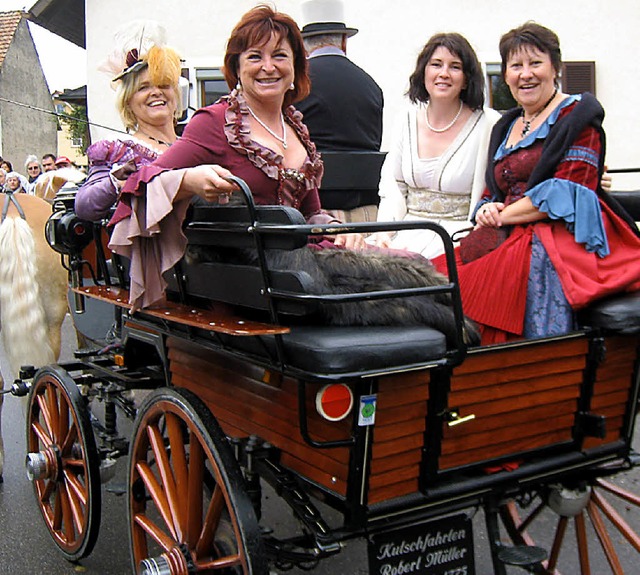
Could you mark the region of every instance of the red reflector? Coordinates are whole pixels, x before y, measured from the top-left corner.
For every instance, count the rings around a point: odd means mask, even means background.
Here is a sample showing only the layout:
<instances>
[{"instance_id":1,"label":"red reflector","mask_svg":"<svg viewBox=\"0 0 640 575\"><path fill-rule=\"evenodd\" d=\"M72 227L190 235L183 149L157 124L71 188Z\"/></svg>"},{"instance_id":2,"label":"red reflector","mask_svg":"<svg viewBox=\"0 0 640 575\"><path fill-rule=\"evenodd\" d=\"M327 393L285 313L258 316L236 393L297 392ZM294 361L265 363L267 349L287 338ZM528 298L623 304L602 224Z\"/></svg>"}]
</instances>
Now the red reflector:
<instances>
[{"instance_id":1,"label":"red reflector","mask_svg":"<svg viewBox=\"0 0 640 575\"><path fill-rule=\"evenodd\" d=\"M76 223L74 227L74 231L77 236L80 236L85 234L86 233L86 229L84 225L80 223Z\"/></svg>"},{"instance_id":2,"label":"red reflector","mask_svg":"<svg viewBox=\"0 0 640 575\"><path fill-rule=\"evenodd\" d=\"M349 387L344 384L329 384L320 389L316 396L316 409L321 416L330 421L338 421L346 417L350 412L353 406L353 395Z\"/></svg>"}]
</instances>

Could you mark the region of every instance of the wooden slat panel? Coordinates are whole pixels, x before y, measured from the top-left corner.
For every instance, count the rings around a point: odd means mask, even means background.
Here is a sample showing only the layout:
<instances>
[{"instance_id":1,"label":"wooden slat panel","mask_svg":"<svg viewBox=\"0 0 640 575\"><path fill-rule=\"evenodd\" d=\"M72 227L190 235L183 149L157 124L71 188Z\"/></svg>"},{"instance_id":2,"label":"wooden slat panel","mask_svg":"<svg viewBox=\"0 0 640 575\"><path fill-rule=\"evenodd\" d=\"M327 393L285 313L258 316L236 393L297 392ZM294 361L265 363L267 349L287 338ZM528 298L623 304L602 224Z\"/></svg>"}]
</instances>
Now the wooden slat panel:
<instances>
[{"instance_id":1,"label":"wooden slat panel","mask_svg":"<svg viewBox=\"0 0 640 575\"><path fill-rule=\"evenodd\" d=\"M606 425L606 433L604 438L599 438L591 437L585 438L583 445L583 449L588 449L601 446L618 440L622 438L624 420L624 416L607 416Z\"/></svg>"},{"instance_id":2,"label":"wooden slat panel","mask_svg":"<svg viewBox=\"0 0 640 575\"><path fill-rule=\"evenodd\" d=\"M250 418L247 418L247 411L242 409L242 394L235 390L232 398L212 388L200 389L200 396L211 409L218 420L228 421L245 432L242 437L255 434L279 446L291 444L291 449L309 449L302 438L297 425L288 418L283 419L276 413L265 413L257 409ZM349 455L347 449L336 449L322 451L322 458L327 458L345 466L348 464ZM174 384L193 390L189 380L174 377ZM252 398L258 404L259 398Z\"/></svg>"},{"instance_id":3,"label":"wooden slat panel","mask_svg":"<svg viewBox=\"0 0 640 575\"><path fill-rule=\"evenodd\" d=\"M566 373L557 373L546 376L535 376L520 381L514 377L509 383L499 383L491 385L485 385L486 381L482 380L483 385L473 390L467 389L463 391L458 390L457 381L452 382L452 391L449 396L449 406L471 405L489 401L497 397L504 398L516 398L531 394L543 394L547 397L551 397L554 391L569 386L579 386L582 381L582 373L578 371ZM529 370L529 377L532 372Z\"/></svg>"},{"instance_id":4,"label":"wooden slat panel","mask_svg":"<svg viewBox=\"0 0 640 575\"><path fill-rule=\"evenodd\" d=\"M375 442L372 451L372 459L376 459L383 458L413 449L416 450L421 450L424 442L422 434L418 435L414 435L403 438L401 441L394 440L386 442Z\"/></svg>"},{"instance_id":5,"label":"wooden slat panel","mask_svg":"<svg viewBox=\"0 0 640 575\"><path fill-rule=\"evenodd\" d=\"M473 412L476 418L457 426L444 428L444 437L448 438L471 434L484 431L494 431L516 429L522 426L533 425L550 417L550 415L574 413L576 405L575 397L572 393L566 402L545 404L538 406L532 406L530 409L493 414L484 413L484 406L477 406ZM491 405L487 406L489 410Z\"/></svg>"},{"instance_id":6,"label":"wooden slat panel","mask_svg":"<svg viewBox=\"0 0 640 575\"><path fill-rule=\"evenodd\" d=\"M479 373L485 376L497 371L503 370L509 366L524 365L534 365L538 368L548 364L549 360L557 361L563 358L573 358L587 353L588 345L585 338L578 338L559 342L552 342L536 345L528 345L523 347L494 351L484 350L474 354L470 354L461 365L454 370L454 376L462 376L473 373ZM473 381L469 385L473 388Z\"/></svg>"},{"instance_id":7,"label":"wooden slat panel","mask_svg":"<svg viewBox=\"0 0 640 575\"><path fill-rule=\"evenodd\" d=\"M378 386L378 400L371 458L368 499L370 504L417 492L425 433L430 374L427 370L396 375L380 378Z\"/></svg>"},{"instance_id":8,"label":"wooden slat panel","mask_svg":"<svg viewBox=\"0 0 640 575\"><path fill-rule=\"evenodd\" d=\"M425 429L425 423L424 418L395 423L383 426L376 424L375 433L377 442L383 442L397 439L411 435L421 435Z\"/></svg>"},{"instance_id":9,"label":"wooden slat panel","mask_svg":"<svg viewBox=\"0 0 640 575\"><path fill-rule=\"evenodd\" d=\"M530 438L534 441L536 436L544 435L551 431L563 432L565 439L570 440L572 429L575 420L574 413L560 417L551 417L551 419L543 429L543 433L533 425L515 425L498 432L492 430L487 432L453 438L443 441L442 448L443 455L472 450L477 450L476 457L494 445L505 444L515 444L525 438Z\"/></svg>"},{"instance_id":10,"label":"wooden slat panel","mask_svg":"<svg viewBox=\"0 0 640 575\"><path fill-rule=\"evenodd\" d=\"M415 478L415 465L409 465L411 466L394 469L393 472L386 472L378 474L371 474L369 480L369 487L374 490L383 487L399 482L410 481Z\"/></svg>"},{"instance_id":11,"label":"wooden slat panel","mask_svg":"<svg viewBox=\"0 0 640 575\"><path fill-rule=\"evenodd\" d=\"M293 426L281 431L261 425L257 421L249 422L241 416L232 412L218 409L213 413L223 426L227 423L234 427L243 431L240 437L245 437L251 434L255 434L277 446L286 446L286 452L304 460L309 459L311 467L317 467L331 474L347 480L348 450L344 448L332 450L316 450L305 444L299 434L294 436ZM200 397L210 406L210 395ZM189 390L188 382L183 387ZM292 435L285 435L288 431Z\"/></svg>"},{"instance_id":12,"label":"wooden slat panel","mask_svg":"<svg viewBox=\"0 0 640 575\"><path fill-rule=\"evenodd\" d=\"M283 451L281 459L281 464L301 474L301 476L306 477L319 484L324 486L345 497L347 488L347 482L338 477L333 476L325 470L311 465L308 460L301 460Z\"/></svg>"},{"instance_id":13,"label":"wooden slat panel","mask_svg":"<svg viewBox=\"0 0 640 575\"><path fill-rule=\"evenodd\" d=\"M480 458L477 452L463 452L441 457L440 462L440 467L444 469L471 464L485 460L512 455L518 460L518 453L553 445L567 440L565 430L563 430L558 432L537 436L533 438L526 438L514 437L512 441L508 443L495 446L489 446L485 449L483 449Z\"/></svg>"},{"instance_id":14,"label":"wooden slat panel","mask_svg":"<svg viewBox=\"0 0 640 575\"><path fill-rule=\"evenodd\" d=\"M520 411L525 412L529 409L534 407L555 404L565 404L569 400L576 399L579 395L579 390L577 385L551 390L546 393L537 393L522 395L514 397L495 399L492 401L465 406L465 413L475 413L477 418L481 418ZM456 400L450 400L450 407L459 407L461 406ZM571 408L575 411L576 405ZM495 398L501 397L496 394Z\"/></svg>"},{"instance_id":15,"label":"wooden slat panel","mask_svg":"<svg viewBox=\"0 0 640 575\"><path fill-rule=\"evenodd\" d=\"M627 404L629 400L629 392L628 388L614 393L609 393L597 395L593 398L591 405L591 411L598 412L601 408L608 407L617 406L623 414L626 410Z\"/></svg>"},{"instance_id":16,"label":"wooden slat panel","mask_svg":"<svg viewBox=\"0 0 640 575\"><path fill-rule=\"evenodd\" d=\"M421 453L416 450L411 450L400 454L383 458L372 459L371 468L372 475L383 473L389 473L396 469L413 465L414 467L419 465L421 461Z\"/></svg>"},{"instance_id":17,"label":"wooden slat panel","mask_svg":"<svg viewBox=\"0 0 640 575\"><path fill-rule=\"evenodd\" d=\"M183 367L179 369L174 363L173 379L177 386L178 379L184 386L184 381L188 381L190 388L199 395L205 395L213 392L217 394L216 398L212 397L212 401L217 401L211 408L216 410L224 406L234 406L234 411L244 416L249 422L254 421L260 423L266 420L272 422L276 427L285 425L289 427L298 421L297 403L294 397L287 398L283 392L275 393L267 386L254 386L250 380L237 380L232 388L224 378L220 379L213 374L207 379L206 386L198 381L198 371ZM309 429L325 440L349 439L350 434L348 419L338 422L328 422L320 417L310 400L307 404Z\"/></svg>"},{"instance_id":18,"label":"wooden slat panel","mask_svg":"<svg viewBox=\"0 0 640 575\"><path fill-rule=\"evenodd\" d=\"M410 494L418 491L418 478L417 478L406 481L375 489L370 489L368 500L369 504L373 504Z\"/></svg>"},{"instance_id":19,"label":"wooden slat panel","mask_svg":"<svg viewBox=\"0 0 640 575\"><path fill-rule=\"evenodd\" d=\"M439 467L445 469L458 466L490 463L492 459L512 455L516 458L523 452L571 440L588 348L587 338L565 340L495 351L488 350L471 355L462 365L454 370L448 404L450 409L457 408L461 416L476 415L474 419L454 427L444 426Z\"/></svg>"},{"instance_id":20,"label":"wooden slat panel","mask_svg":"<svg viewBox=\"0 0 640 575\"><path fill-rule=\"evenodd\" d=\"M302 475L323 485L341 495L345 496L348 476L349 448L320 450L307 445L300 435L297 402L298 389L295 381L287 378L282 379L274 378L274 383L263 382L264 370L222 356L212 351L175 339L169 341L172 378L174 384L192 390L209 406L226 433L239 437L255 434L283 450L281 461ZM311 392L307 396L309 432L317 440L344 439L349 437L351 422L349 417L341 422L327 422L316 413Z\"/></svg>"}]
</instances>

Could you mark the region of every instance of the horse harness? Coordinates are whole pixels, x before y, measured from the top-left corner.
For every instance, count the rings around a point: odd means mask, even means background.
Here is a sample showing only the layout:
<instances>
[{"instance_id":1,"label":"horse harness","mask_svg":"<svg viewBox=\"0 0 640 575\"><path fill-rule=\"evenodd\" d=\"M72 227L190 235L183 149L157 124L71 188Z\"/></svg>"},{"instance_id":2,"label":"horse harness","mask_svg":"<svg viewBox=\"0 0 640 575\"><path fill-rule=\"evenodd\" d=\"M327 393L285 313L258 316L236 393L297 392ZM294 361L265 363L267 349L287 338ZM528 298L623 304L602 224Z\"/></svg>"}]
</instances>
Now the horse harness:
<instances>
[{"instance_id":1,"label":"horse harness","mask_svg":"<svg viewBox=\"0 0 640 575\"><path fill-rule=\"evenodd\" d=\"M6 218L10 204L13 203L22 219L26 220L26 217L24 211L18 201L14 196L14 193L9 191L4 191L5 198L4 201L0 220L0 224L4 222Z\"/></svg>"}]
</instances>

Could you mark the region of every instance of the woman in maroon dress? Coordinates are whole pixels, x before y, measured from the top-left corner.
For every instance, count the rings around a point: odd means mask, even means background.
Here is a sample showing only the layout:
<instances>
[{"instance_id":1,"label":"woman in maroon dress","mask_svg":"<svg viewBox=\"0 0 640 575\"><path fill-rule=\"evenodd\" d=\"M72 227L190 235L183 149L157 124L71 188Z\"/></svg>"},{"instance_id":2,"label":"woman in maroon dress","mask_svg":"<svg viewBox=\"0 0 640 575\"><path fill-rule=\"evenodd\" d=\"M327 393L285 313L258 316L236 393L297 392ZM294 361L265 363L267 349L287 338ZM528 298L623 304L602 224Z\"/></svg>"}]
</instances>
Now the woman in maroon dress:
<instances>
[{"instance_id":1,"label":"woman in maroon dress","mask_svg":"<svg viewBox=\"0 0 640 575\"><path fill-rule=\"evenodd\" d=\"M198 111L191 119L182 137L150 166L146 166L130 177L124 187L113 221L116 225L110 243L111 249L132 259L131 274L131 301L135 307L143 307L162 297L165 283L161 275L184 254L186 240L181 231L181 224L190 200L196 195L208 201L226 202L236 187L224 178L232 174L246 181L253 193L256 203L289 205L299 209L310 223L328 223L335 220L321 211L318 189L323 171L322 161L302 121L302 115L291 105L308 95L310 88L304 44L297 25L288 15L276 12L267 6L259 6L246 13L234 29L228 41L223 70L231 93L214 104ZM357 247L363 243L360 235L339 235L334 243L348 247Z\"/></svg>"}]
</instances>

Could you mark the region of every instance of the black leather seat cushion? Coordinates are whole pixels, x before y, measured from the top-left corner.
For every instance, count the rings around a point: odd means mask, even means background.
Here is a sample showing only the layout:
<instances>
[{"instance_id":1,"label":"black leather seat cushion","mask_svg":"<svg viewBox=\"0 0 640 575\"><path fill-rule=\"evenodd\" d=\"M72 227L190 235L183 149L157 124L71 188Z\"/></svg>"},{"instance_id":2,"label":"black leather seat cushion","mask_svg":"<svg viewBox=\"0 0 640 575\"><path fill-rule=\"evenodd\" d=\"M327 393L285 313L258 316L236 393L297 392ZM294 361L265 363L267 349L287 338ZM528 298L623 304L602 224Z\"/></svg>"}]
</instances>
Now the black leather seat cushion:
<instances>
[{"instance_id":1,"label":"black leather seat cushion","mask_svg":"<svg viewBox=\"0 0 640 575\"><path fill-rule=\"evenodd\" d=\"M388 326L358 327L305 326L291 328L291 332L282 336L285 353L285 361L291 366L311 373L324 374L337 374L380 370L426 362L442 358L446 352L446 343L444 335L440 332L427 327L404 327ZM261 337L246 337L230 336L225 338L225 343L234 348L260 356L266 356L275 353L275 342L273 336Z\"/></svg>"},{"instance_id":2,"label":"black leather seat cushion","mask_svg":"<svg viewBox=\"0 0 640 575\"><path fill-rule=\"evenodd\" d=\"M602 328L606 330L626 334L631 334L640 333L640 292L632 292L634 293L618 295L602 300L592 305L587 309L582 311L580 315L580 320L583 325Z\"/></svg>"}]
</instances>

